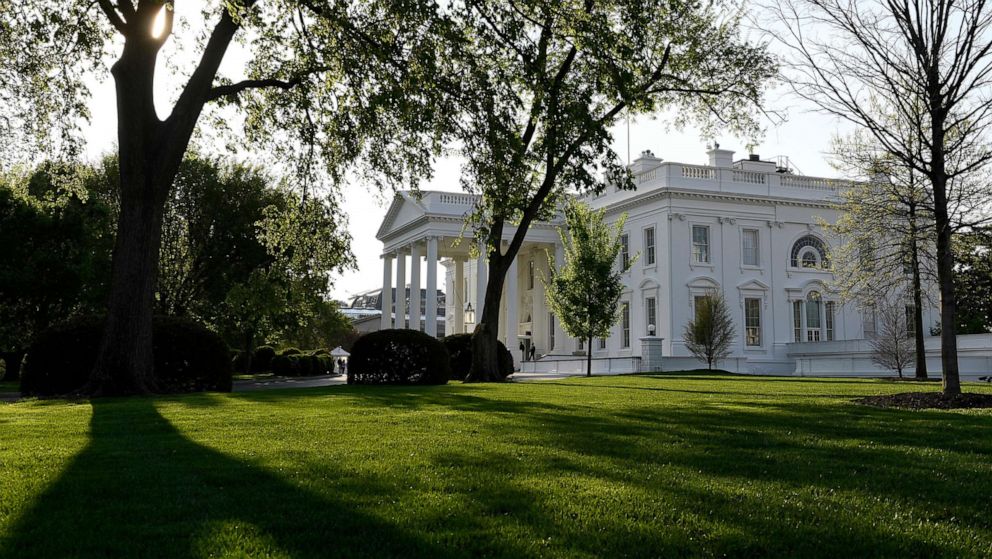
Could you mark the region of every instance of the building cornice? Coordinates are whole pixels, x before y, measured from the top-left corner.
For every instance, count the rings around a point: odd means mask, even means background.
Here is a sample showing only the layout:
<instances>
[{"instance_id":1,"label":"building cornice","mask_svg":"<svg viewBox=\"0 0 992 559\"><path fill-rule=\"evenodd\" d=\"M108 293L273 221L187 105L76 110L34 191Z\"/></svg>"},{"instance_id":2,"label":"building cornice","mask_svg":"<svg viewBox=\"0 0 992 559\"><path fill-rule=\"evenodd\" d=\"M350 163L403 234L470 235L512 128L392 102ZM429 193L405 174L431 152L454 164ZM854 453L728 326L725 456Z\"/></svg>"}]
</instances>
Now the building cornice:
<instances>
[{"instance_id":1,"label":"building cornice","mask_svg":"<svg viewBox=\"0 0 992 559\"><path fill-rule=\"evenodd\" d=\"M808 200L797 198L792 198L752 195L744 195L728 193L716 193L693 190L685 190L665 187L638 195L618 203L604 207L607 215L625 212L651 202L668 199L691 199L730 202L739 204L762 205L775 205L827 209L831 209L835 206L827 201Z\"/></svg>"}]
</instances>

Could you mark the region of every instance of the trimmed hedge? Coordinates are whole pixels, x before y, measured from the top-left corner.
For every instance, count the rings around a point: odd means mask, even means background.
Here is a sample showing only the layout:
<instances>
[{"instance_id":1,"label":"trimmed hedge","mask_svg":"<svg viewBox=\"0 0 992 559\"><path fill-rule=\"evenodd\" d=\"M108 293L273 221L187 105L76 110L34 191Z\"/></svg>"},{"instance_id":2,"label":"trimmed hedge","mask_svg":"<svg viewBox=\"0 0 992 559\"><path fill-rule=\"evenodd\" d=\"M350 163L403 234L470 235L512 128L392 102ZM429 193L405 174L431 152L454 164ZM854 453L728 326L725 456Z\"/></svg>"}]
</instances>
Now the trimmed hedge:
<instances>
[{"instance_id":1,"label":"trimmed hedge","mask_svg":"<svg viewBox=\"0 0 992 559\"><path fill-rule=\"evenodd\" d=\"M471 333L461 333L443 337L442 341L450 356L451 379L464 381L470 369L472 360ZM501 341L497 341L500 371L505 378L514 372L514 366L512 354Z\"/></svg>"},{"instance_id":2,"label":"trimmed hedge","mask_svg":"<svg viewBox=\"0 0 992 559\"><path fill-rule=\"evenodd\" d=\"M174 393L208 391L232 391L231 361L228 346L218 334L198 323L182 318L158 316L153 318L153 353L156 388L159 392ZM82 317L52 328L38 335L28 351L21 380L21 392L25 395L50 396L76 392L85 385L94 366L103 329L103 319L99 317Z\"/></svg>"},{"instance_id":3,"label":"trimmed hedge","mask_svg":"<svg viewBox=\"0 0 992 559\"><path fill-rule=\"evenodd\" d=\"M399 329L387 329L367 334L359 338L352 347L348 368L348 384L430 385L435 384L446 384L450 377L450 366L448 353L441 341L425 333L413 330Z\"/></svg>"},{"instance_id":4,"label":"trimmed hedge","mask_svg":"<svg viewBox=\"0 0 992 559\"><path fill-rule=\"evenodd\" d=\"M255 372L263 372L271 370L272 359L276 356L276 351L272 346L264 345L255 349L251 366L254 373Z\"/></svg>"},{"instance_id":5,"label":"trimmed hedge","mask_svg":"<svg viewBox=\"0 0 992 559\"><path fill-rule=\"evenodd\" d=\"M304 354L304 353L284 355L276 355L271 362L271 370L275 375L284 376L306 376L330 374L333 370L333 361L329 355L314 352Z\"/></svg>"}]
</instances>

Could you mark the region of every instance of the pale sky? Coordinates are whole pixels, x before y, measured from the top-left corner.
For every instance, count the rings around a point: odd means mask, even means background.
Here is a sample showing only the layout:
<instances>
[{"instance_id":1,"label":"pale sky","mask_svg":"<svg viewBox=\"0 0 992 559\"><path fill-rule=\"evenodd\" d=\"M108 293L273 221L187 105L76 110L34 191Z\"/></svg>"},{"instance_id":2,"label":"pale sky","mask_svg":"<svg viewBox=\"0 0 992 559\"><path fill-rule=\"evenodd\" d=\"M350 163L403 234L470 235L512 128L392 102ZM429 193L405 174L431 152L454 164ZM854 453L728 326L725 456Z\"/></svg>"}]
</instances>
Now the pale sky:
<instances>
[{"instance_id":1,"label":"pale sky","mask_svg":"<svg viewBox=\"0 0 992 559\"><path fill-rule=\"evenodd\" d=\"M804 174L818 176L835 176L836 172L828 164L826 155L832 135L848 128L830 117L812 112L810 106L790 96L784 90L768 96L766 108L784 112L788 121L777 126L767 123L768 133L755 150L764 159L782 155L789 157L793 166ZM358 269L335 278L332 293L334 298L347 299L349 295L381 285L381 243L375 239L375 234L387 210L390 195L382 196L361 184L353 183L344 186L343 198L353 240L352 249L357 259ZM705 142L695 130L667 131L664 119L640 117L630 125L630 154L634 159L642 150L651 149L656 156L668 161L702 164L706 163ZM87 157L94 159L116 148L116 112L113 82L108 80L92 85L93 98L91 104L92 120L85 130L87 141ZM433 179L423 185L424 189L459 191L459 166L456 160L445 159L437 162ZM157 78L157 104L161 116L168 115L175 80L170 80L170 68L160 62ZM227 58L220 71L231 79L239 79L245 56L236 49ZM728 135L717 138L722 148L736 150L735 158L746 157L745 140ZM628 151L626 124L614 128L614 149L625 159ZM177 42L184 43L183 37L173 37L163 51L163 60L175 55ZM177 33L184 34L195 30L177 28ZM442 288L444 280L440 272L438 278ZM178 57L187 56L191 53L179 53Z\"/></svg>"}]
</instances>

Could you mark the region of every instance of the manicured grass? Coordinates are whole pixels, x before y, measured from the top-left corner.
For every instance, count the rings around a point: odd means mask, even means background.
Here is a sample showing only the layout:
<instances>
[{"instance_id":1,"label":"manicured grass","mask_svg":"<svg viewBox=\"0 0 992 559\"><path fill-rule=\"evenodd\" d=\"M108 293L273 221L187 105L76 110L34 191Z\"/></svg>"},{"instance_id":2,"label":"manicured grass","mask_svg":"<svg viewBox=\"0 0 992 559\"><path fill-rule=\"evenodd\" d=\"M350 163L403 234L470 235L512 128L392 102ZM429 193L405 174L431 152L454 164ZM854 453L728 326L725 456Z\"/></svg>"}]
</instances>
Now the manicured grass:
<instances>
[{"instance_id":1,"label":"manicured grass","mask_svg":"<svg viewBox=\"0 0 992 559\"><path fill-rule=\"evenodd\" d=\"M715 375L666 375L562 380L543 383L412 388L352 387L86 402L27 402L0 405L0 557L268 556L275 557L394 556L614 557L627 556L927 557L992 555L992 410L924 412L876 409L850 404L851 397L906 390L903 384L844 379L779 379ZM967 390L990 391L988 386L968 385Z\"/></svg>"}]
</instances>

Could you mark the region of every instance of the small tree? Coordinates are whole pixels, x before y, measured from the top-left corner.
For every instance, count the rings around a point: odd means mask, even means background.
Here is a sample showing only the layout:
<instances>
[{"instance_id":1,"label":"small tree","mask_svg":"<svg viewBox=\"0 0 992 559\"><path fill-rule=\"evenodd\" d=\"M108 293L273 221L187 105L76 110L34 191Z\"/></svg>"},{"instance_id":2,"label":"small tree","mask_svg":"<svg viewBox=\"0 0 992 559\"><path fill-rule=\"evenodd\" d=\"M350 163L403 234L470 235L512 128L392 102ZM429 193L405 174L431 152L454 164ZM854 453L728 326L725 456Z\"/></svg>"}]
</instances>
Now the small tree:
<instances>
[{"instance_id":1,"label":"small tree","mask_svg":"<svg viewBox=\"0 0 992 559\"><path fill-rule=\"evenodd\" d=\"M893 369L897 371L900 379L903 378L903 370L916 359L916 352L905 310L897 304L886 301L879 304L877 308L880 322L879 330L876 336L869 341L873 350L872 361L877 364L888 369Z\"/></svg>"},{"instance_id":2,"label":"small tree","mask_svg":"<svg viewBox=\"0 0 992 559\"><path fill-rule=\"evenodd\" d=\"M735 337L735 328L724 298L721 293L715 293L697 300L695 317L685 326L683 339L690 352L699 359L706 361L708 369L712 369L714 364L730 355L732 342Z\"/></svg>"},{"instance_id":3,"label":"small tree","mask_svg":"<svg viewBox=\"0 0 992 559\"><path fill-rule=\"evenodd\" d=\"M571 202L565 209L565 226L559 230L565 253L565 262L558 271L551 265L551 280L544 280L548 305L568 335L587 341L587 376L591 376L591 350L594 337L606 337L618 319L618 304L623 288L620 276L628 270L636 258L629 258L626 263L620 261L621 237L626 217L622 215L613 228L604 222L604 210L595 211L580 202Z\"/></svg>"}]
</instances>

